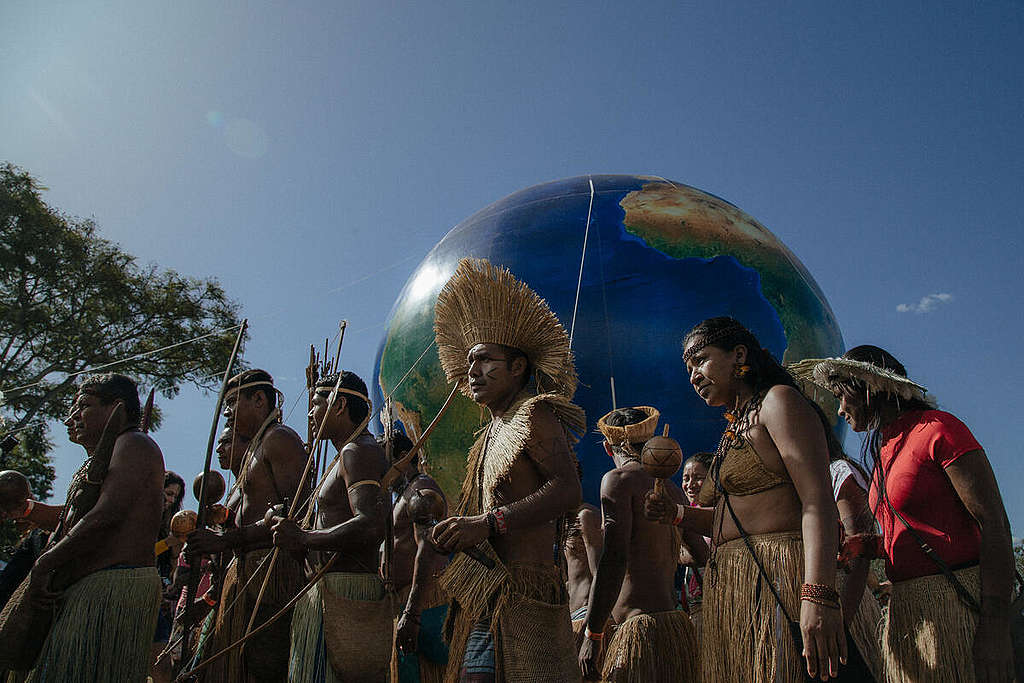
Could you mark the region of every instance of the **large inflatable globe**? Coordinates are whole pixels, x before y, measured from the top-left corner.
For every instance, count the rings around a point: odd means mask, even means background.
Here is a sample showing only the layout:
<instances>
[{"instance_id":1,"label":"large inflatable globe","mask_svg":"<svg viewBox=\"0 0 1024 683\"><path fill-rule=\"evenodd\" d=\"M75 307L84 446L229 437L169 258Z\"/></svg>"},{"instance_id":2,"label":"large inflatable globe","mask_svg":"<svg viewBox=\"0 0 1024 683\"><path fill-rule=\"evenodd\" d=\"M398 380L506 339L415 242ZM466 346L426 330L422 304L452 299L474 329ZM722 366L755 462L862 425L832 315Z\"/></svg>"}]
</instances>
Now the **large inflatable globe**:
<instances>
[{"instance_id":1,"label":"large inflatable globe","mask_svg":"<svg viewBox=\"0 0 1024 683\"><path fill-rule=\"evenodd\" d=\"M620 406L655 405L686 455L714 449L725 424L720 410L707 407L691 388L681 358L681 338L688 329L705 318L729 314L744 323L777 358L790 362L808 357L838 356L843 351L842 337L830 306L812 277L795 256L768 230L730 202L694 188L653 176L597 175L559 180L524 189L490 205L451 229L413 272L394 305L376 362L375 405L390 394L397 418L412 437L418 435L434 417L449 393L433 342L434 305L439 292L462 257L484 257L506 267L546 299L572 337L580 384L575 401L585 409L589 426L576 449L584 471L584 498L597 503L601 477L611 466L594 425L614 404ZM425 446L426 466L453 500L462 486L467 450L489 418L481 408L460 394Z\"/></svg>"}]
</instances>

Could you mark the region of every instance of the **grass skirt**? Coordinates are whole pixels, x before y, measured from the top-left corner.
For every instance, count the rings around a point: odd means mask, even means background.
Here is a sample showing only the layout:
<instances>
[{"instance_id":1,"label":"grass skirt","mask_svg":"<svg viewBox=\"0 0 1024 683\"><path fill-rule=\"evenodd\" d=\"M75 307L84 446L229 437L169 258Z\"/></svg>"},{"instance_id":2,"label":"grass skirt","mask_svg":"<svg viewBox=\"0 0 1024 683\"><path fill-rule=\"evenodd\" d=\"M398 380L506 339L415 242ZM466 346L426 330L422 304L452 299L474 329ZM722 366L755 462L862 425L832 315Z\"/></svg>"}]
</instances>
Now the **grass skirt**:
<instances>
[{"instance_id":1,"label":"grass skirt","mask_svg":"<svg viewBox=\"0 0 1024 683\"><path fill-rule=\"evenodd\" d=\"M689 616L694 628L695 637L698 643L701 641L701 636L703 620L703 614L702 603L699 603L692 607Z\"/></svg>"},{"instance_id":2,"label":"grass skirt","mask_svg":"<svg viewBox=\"0 0 1024 683\"><path fill-rule=\"evenodd\" d=\"M743 540L737 539L718 546L704 575L702 608L701 659L702 678L706 681L739 681L757 683L800 681L806 674L799 646L795 643L786 619L779 608L771 590L764 582ZM792 619L798 619L800 612L799 594L804 570L802 537L799 531L748 536L758 558L782 597L786 611Z\"/></svg>"},{"instance_id":3,"label":"grass skirt","mask_svg":"<svg viewBox=\"0 0 1024 683\"><path fill-rule=\"evenodd\" d=\"M881 608L877 600L870 590L866 586L856 613L848 625L848 631L864 662L876 681L883 681L883 668L880 645L882 622ZM838 590L842 594L846 576L845 572L839 571L837 576Z\"/></svg>"},{"instance_id":4,"label":"grass skirt","mask_svg":"<svg viewBox=\"0 0 1024 683\"><path fill-rule=\"evenodd\" d=\"M335 594L352 600L379 601L383 595L383 584L376 573L330 572L304 594L295 607L291 625L291 647L287 680L292 683L350 683L338 675L330 664L324 637L324 601L322 591L329 590ZM386 634L371 634L364 631L360 638L388 637Z\"/></svg>"},{"instance_id":5,"label":"grass skirt","mask_svg":"<svg viewBox=\"0 0 1024 683\"><path fill-rule=\"evenodd\" d=\"M251 616L270 561L265 557L273 551L266 549L251 551L240 557L233 558L226 571L215 623L216 627L205 648L207 653L216 653L243 637ZM254 681L280 682L286 676L288 663L287 645L291 619L287 614L269 628L249 640L243 648L239 648L211 664L204 673L204 680L213 683L248 683ZM275 613L305 585L303 566L286 553L281 552L277 560L259 608L254 629Z\"/></svg>"},{"instance_id":6,"label":"grass skirt","mask_svg":"<svg viewBox=\"0 0 1024 683\"><path fill-rule=\"evenodd\" d=\"M892 594L882 632L882 654L886 672L885 680L891 683L913 683L944 680L969 683L975 680L973 664L972 649L978 617L960 600L944 575L938 574L894 583ZM971 567L953 573L977 600L980 592L979 568Z\"/></svg>"},{"instance_id":7,"label":"grass skirt","mask_svg":"<svg viewBox=\"0 0 1024 683\"><path fill-rule=\"evenodd\" d=\"M650 614L642 614L630 618L617 627L604 656L602 680L611 683L684 683L698 681L698 649L693 627L687 613L677 610Z\"/></svg>"},{"instance_id":8,"label":"grass skirt","mask_svg":"<svg viewBox=\"0 0 1024 683\"><path fill-rule=\"evenodd\" d=\"M68 588L59 602L53 626L45 642L38 662L26 680L30 683L104 682L143 683L148 675L151 643L161 598L161 581L155 567L101 570L88 575Z\"/></svg>"}]
</instances>

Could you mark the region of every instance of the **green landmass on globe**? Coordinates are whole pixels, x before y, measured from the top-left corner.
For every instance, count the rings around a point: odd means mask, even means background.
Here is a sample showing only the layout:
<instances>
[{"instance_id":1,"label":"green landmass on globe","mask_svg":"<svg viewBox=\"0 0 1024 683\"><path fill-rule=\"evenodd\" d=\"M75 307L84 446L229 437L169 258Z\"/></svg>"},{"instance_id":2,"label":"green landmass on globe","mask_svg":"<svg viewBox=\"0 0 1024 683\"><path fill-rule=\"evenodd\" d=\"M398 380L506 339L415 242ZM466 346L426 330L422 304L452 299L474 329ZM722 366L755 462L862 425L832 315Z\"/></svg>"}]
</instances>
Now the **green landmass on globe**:
<instances>
[{"instance_id":1,"label":"green landmass on globe","mask_svg":"<svg viewBox=\"0 0 1024 683\"><path fill-rule=\"evenodd\" d=\"M729 202L689 186L647 176L581 176L524 189L480 211L452 229L418 266L397 300L377 358L375 402L393 393L394 412L413 438L434 418L449 392L433 343L433 309L438 293L461 257L483 257L505 266L545 297L568 330L578 308L574 349L581 383L575 401L585 408L590 426L613 406L608 377L614 371L618 405L657 405L687 455L696 450L712 450L722 430L719 412L704 405L691 391L680 360L679 340L688 327L712 315L733 315L753 330L764 346L785 362L842 353L843 343L839 327L824 295L808 271L774 234ZM454 503L463 483L466 453L489 415L461 393L424 448L425 465ZM610 466L592 433L583 435L576 451L584 467L584 496L596 503L600 477ZM583 278L577 282L587 216L591 215ZM817 396L834 420L831 396Z\"/></svg>"}]
</instances>

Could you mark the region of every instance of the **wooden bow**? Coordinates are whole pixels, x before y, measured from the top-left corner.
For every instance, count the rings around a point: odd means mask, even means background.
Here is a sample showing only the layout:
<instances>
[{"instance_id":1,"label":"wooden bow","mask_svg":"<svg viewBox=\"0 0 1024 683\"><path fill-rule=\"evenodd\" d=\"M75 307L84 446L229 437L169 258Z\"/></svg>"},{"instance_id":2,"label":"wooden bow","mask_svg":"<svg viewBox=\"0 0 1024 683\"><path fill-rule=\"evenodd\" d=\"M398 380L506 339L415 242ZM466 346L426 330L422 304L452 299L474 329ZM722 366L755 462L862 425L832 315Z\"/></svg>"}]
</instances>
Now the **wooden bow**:
<instances>
[{"instance_id":1,"label":"wooden bow","mask_svg":"<svg viewBox=\"0 0 1024 683\"><path fill-rule=\"evenodd\" d=\"M262 624L253 629L253 625L259 604L259 599L253 610L253 616L246 634L241 638L205 660L189 671L179 675L178 680L182 680L205 668L214 661L227 655L236 648L244 646L248 640L268 627L287 613L307 591L311 589L339 558L336 551L313 576L310 580L284 607ZM403 458L393 464L382 479L382 490L386 490L401 473L402 468L408 464L436 428L441 418L450 407L457 393L459 386L457 381L450 394L435 417ZM330 471L341 456L341 452L368 424L372 413L369 410L367 416L341 447L338 454L325 471ZM289 511L289 519L297 508L298 492ZM337 384L328 402L328 410L332 407L334 396L337 396ZM267 578L279 550L276 547L271 557L271 566L268 570ZM260 598L266 586L266 578L260 593ZM323 424L317 434L318 441L322 432ZM319 490L319 485L313 495Z\"/></svg>"},{"instance_id":2,"label":"wooden bow","mask_svg":"<svg viewBox=\"0 0 1024 683\"><path fill-rule=\"evenodd\" d=\"M197 520L197 528L204 528L207 520L207 506L201 503L206 500L207 484L210 478L209 474L211 469L212 456L217 436L219 421L228 383L232 376L232 371L248 326L248 319L243 319L224 373L209 436L199 496L200 503ZM190 600L195 600L201 574L198 564L190 574L188 585L188 595ZM189 652L190 638L186 636L184 651Z\"/></svg>"},{"instance_id":3,"label":"wooden bow","mask_svg":"<svg viewBox=\"0 0 1024 683\"><path fill-rule=\"evenodd\" d=\"M317 446L321 440L323 431L327 423L327 419L338 395L343 374L339 371L336 381L328 401L325 413L325 418L321 423L314 439L307 444L307 461L287 513L287 519L292 519L300 504L300 498L311 469L314 465ZM281 550L275 547L272 553L269 565L253 608L243 639L252 632L261 603L269 583L273 570ZM335 371L339 367L340 355L346 328L348 324L348 320L342 320L340 324L338 344L334 364ZM367 418L360 427L351 434L339 450L339 454L365 427L371 414L368 409ZM311 508L313 503L311 499L309 503Z\"/></svg>"}]
</instances>

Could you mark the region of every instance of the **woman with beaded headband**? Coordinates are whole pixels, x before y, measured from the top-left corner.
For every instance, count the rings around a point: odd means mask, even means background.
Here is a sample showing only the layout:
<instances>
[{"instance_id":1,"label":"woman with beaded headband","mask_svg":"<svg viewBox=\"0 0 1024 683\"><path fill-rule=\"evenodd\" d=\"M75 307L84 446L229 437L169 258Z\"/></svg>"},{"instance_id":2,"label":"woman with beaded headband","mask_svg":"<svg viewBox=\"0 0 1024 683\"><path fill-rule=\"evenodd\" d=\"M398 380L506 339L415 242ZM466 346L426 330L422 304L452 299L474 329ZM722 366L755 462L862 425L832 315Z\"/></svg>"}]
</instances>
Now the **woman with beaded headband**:
<instances>
[{"instance_id":1,"label":"woman with beaded headband","mask_svg":"<svg viewBox=\"0 0 1024 683\"><path fill-rule=\"evenodd\" d=\"M862 344L838 358L806 360L792 366L797 375L832 392L839 401L838 413L854 431L865 433L864 454L873 466L869 502L883 534L881 551L893 589L882 632L882 649L887 681L1009 681L1014 677L1009 608L1014 572L1009 526L994 474L984 451L966 426L953 415L935 409L922 386L908 379L904 365L882 348Z\"/></svg>"},{"instance_id":2,"label":"woman with beaded headband","mask_svg":"<svg viewBox=\"0 0 1024 683\"><path fill-rule=\"evenodd\" d=\"M688 507L651 495L646 505L647 516L710 536L713 545L704 580L701 668L704 681L798 681L806 676L837 679L841 664L846 664L848 648L835 581L838 519L827 473L830 447L838 447L822 411L798 389L793 379L745 327L730 317L711 318L695 326L683 339L683 357L693 389L708 405L725 407L728 422L698 500L700 507Z\"/></svg>"}]
</instances>

